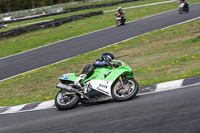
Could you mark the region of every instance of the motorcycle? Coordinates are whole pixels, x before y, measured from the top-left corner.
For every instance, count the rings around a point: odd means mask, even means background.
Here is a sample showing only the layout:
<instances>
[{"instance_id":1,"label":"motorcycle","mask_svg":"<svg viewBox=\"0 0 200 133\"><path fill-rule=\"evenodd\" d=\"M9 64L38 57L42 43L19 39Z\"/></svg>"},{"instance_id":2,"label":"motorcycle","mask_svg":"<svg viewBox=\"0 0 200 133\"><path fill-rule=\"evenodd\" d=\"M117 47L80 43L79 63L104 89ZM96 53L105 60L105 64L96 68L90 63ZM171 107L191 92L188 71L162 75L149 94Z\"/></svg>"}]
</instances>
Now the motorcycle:
<instances>
[{"instance_id":1,"label":"motorcycle","mask_svg":"<svg viewBox=\"0 0 200 133\"><path fill-rule=\"evenodd\" d=\"M125 23L125 17L122 17L119 13L115 16L117 16L116 19L116 23L117 27L121 25L124 25Z\"/></svg>"},{"instance_id":2,"label":"motorcycle","mask_svg":"<svg viewBox=\"0 0 200 133\"><path fill-rule=\"evenodd\" d=\"M129 66L125 63L119 60L112 60L109 66L105 67L97 68L93 71L91 75L82 81L81 82L83 86L84 87L80 88L73 83L75 82L78 77L75 73L71 73L63 74L59 79L61 83L57 83L56 87L60 89L55 98L55 104L58 109L61 110L71 109L75 107L79 102L85 104L91 103L95 103L105 101L112 99L119 102L130 100L135 97L138 92L139 88L139 86L136 80L134 79L133 72L130 66Z\"/></svg>"},{"instance_id":3,"label":"motorcycle","mask_svg":"<svg viewBox=\"0 0 200 133\"><path fill-rule=\"evenodd\" d=\"M179 6L179 14L182 14L184 12L189 12L189 3L187 2L182 2L184 3L180 3Z\"/></svg>"}]
</instances>

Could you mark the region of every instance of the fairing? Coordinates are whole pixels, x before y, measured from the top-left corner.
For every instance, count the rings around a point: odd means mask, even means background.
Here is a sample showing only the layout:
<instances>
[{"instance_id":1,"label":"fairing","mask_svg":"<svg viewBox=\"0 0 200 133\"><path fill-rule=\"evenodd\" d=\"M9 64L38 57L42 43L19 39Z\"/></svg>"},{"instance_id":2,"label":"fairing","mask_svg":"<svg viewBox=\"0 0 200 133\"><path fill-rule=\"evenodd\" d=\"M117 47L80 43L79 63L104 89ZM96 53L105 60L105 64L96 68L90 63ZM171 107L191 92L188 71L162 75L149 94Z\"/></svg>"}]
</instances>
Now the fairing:
<instances>
[{"instance_id":1,"label":"fairing","mask_svg":"<svg viewBox=\"0 0 200 133\"><path fill-rule=\"evenodd\" d=\"M132 70L128 65L121 61L117 60L113 60L112 63L120 63L120 66L118 68L104 67L95 69L91 75L89 77L82 81L82 83L89 81L93 89L97 90L107 95L111 96L110 93L111 87L115 80L123 73L125 73L128 78L133 78L133 74ZM74 73L70 73L66 74L63 74L59 79L62 81L69 81L73 82L79 77Z\"/></svg>"}]
</instances>

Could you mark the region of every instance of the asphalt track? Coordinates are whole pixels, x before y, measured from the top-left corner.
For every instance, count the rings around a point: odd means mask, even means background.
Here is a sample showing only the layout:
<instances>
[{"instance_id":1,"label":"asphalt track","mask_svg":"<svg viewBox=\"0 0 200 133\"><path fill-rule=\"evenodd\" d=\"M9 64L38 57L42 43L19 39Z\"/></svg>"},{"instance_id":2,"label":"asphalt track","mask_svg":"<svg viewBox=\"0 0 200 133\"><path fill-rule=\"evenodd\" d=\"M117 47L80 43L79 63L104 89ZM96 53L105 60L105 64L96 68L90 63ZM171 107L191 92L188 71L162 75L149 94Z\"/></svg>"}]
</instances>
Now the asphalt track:
<instances>
[{"instance_id":1,"label":"asphalt track","mask_svg":"<svg viewBox=\"0 0 200 133\"><path fill-rule=\"evenodd\" d=\"M172 25L188 20L195 18L200 16L200 4L190 5L190 11L191 12L179 15L177 10L175 10L142 19L131 22L124 26L118 27L114 27L110 28L90 34L85 35L70 39L37 49L10 57L0 59L0 81L18 74L50 64L78 55L84 53L98 49L132 37L148 32L168 26Z\"/></svg>"},{"instance_id":2,"label":"asphalt track","mask_svg":"<svg viewBox=\"0 0 200 133\"><path fill-rule=\"evenodd\" d=\"M137 98L129 101L123 102L110 102L106 103L87 106L85 105L81 105L71 110L62 111L58 111L56 108L45 110L12 114L8 114L0 115L0 133L64 133L77 133L81 132L86 133L150 133L199 133L200 129L199 122L200 124L200 95L200 86L194 86L170 91L138 96Z\"/></svg>"}]
</instances>

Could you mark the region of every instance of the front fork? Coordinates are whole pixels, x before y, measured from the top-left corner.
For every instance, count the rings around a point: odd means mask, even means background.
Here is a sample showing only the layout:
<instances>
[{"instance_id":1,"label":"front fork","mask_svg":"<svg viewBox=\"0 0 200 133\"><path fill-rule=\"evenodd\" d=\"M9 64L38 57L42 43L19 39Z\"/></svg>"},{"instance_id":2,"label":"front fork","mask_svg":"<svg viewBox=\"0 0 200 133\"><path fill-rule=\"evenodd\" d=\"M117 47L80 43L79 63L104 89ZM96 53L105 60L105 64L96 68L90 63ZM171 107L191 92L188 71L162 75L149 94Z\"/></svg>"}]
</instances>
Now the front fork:
<instances>
[{"instance_id":1,"label":"front fork","mask_svg":"<svg viewBox=\"0 0 200 133\"><path fill-rule=\"evenodd\" d=\"M128 81L128 78L127 78L125 73L121 74L123 75L120 75L119 79L122 86L122 88L126 88L126 85Z\"/></svg>"},{"instance_id":2,"label":"front fork","mask_svg":"<svg viewBox=\"0 0 200 133\"><path fill-rule=\"evenodd\" d=\"M124 84L122 76L120 76L119 79L123 88L124 88Z\"/></svg>"}]
</instances>

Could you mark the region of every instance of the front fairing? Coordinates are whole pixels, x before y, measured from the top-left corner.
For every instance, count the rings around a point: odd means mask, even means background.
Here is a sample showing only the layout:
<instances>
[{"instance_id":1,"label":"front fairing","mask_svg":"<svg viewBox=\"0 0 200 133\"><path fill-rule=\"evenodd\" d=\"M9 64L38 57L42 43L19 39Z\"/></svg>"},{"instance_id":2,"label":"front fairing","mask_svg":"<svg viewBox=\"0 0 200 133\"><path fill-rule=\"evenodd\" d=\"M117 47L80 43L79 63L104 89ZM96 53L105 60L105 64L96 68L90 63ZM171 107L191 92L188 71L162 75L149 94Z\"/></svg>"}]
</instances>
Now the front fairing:
<instances>
[{"instance_id":1,"label":"front fairing","mask_svg":"<svg viewBox=\"0 0 200 133\"><path fill-rule=\"evenodd\" d=\"M118 78L118 77L124 73L125 73L128 78L133 78L132 69L126 64L124 62L115 60L116 61L110 62L113 63L120 63L120 66L117 68L106 67L104 68L99 68L95 69L93 74L87 79L83 82L87 82L88 81L91 87L96 90L101 92L109 96L111 96L111 89L113 84Z\"/></svg>"}]
</instances>

